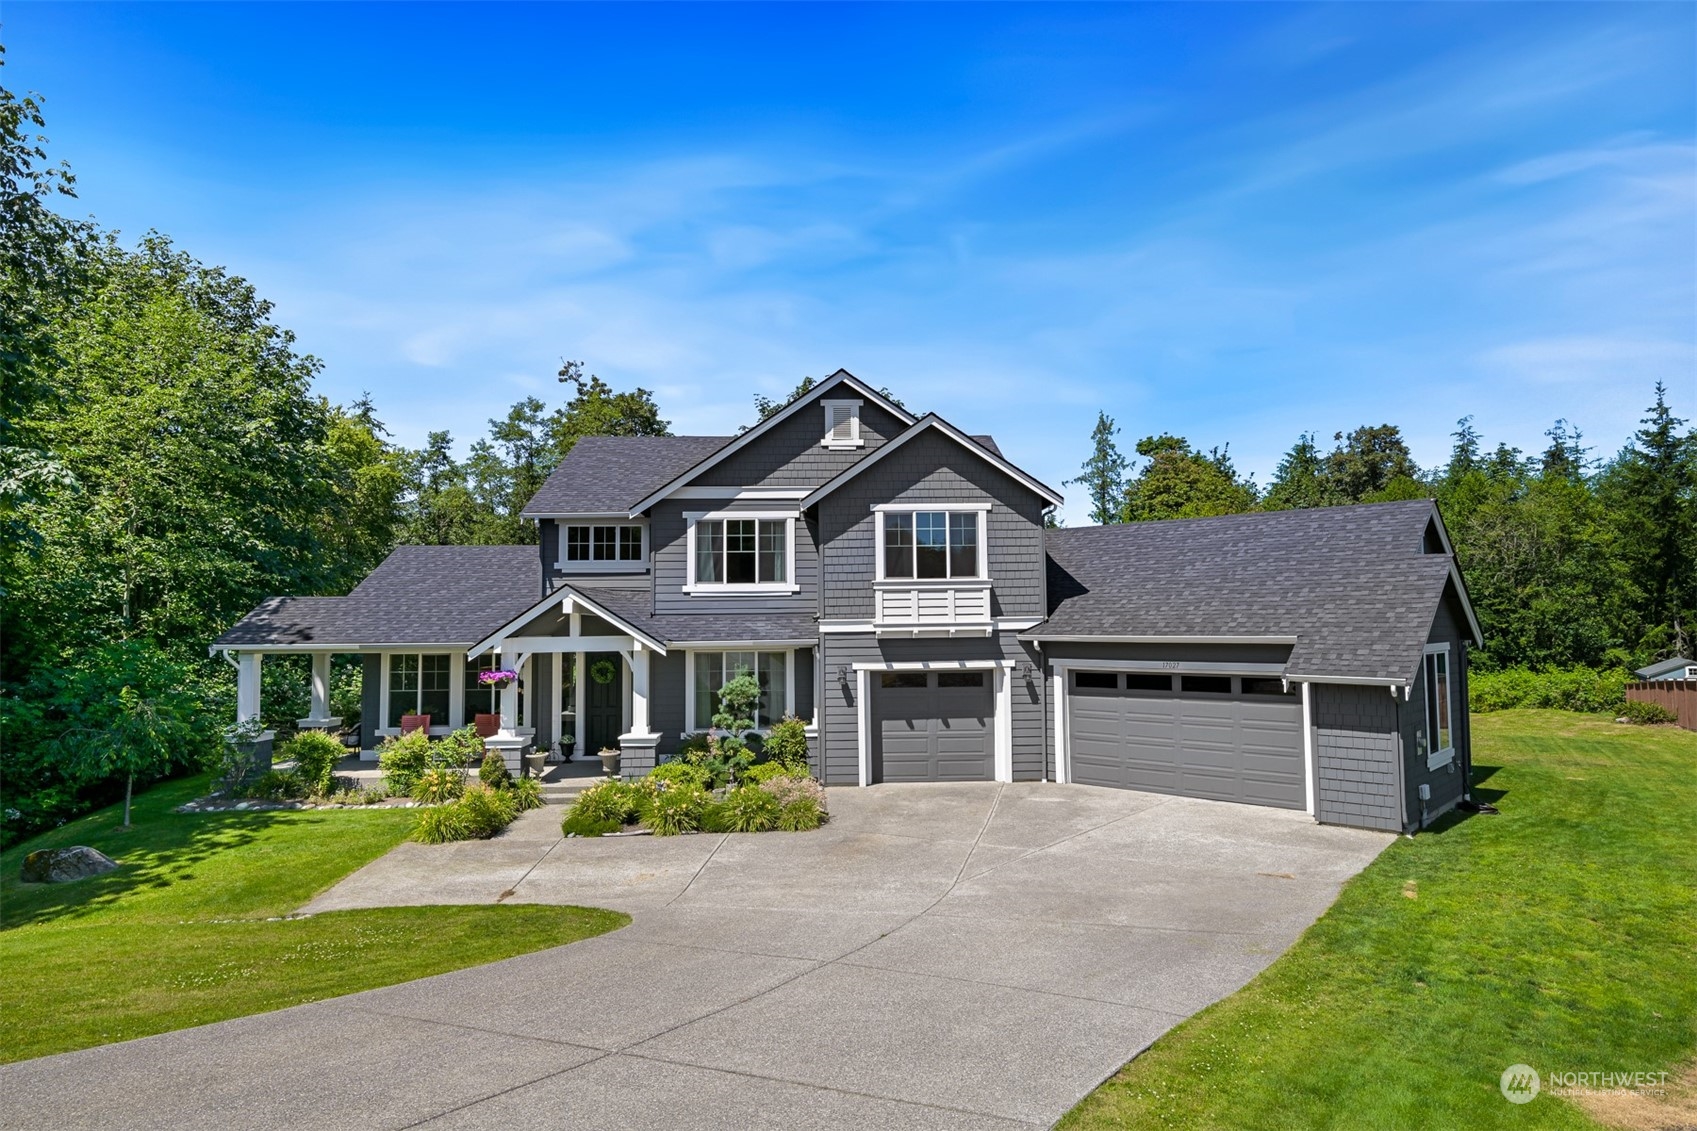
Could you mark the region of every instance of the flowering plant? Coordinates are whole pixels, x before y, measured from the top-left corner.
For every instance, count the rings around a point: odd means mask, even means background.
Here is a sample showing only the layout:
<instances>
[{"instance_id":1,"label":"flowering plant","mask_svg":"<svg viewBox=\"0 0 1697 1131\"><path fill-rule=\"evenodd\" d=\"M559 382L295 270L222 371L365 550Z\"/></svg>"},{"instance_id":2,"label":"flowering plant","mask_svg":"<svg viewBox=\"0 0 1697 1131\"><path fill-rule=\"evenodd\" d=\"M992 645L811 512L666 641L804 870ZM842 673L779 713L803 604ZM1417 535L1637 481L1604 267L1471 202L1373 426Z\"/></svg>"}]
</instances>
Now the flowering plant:
<instances>
[{"instance_id":1,"label":"flowering plant","mask_svg":"<svg viewBox=\"0 0 1697 1131\"><path fill-rule=\"evenodd\" d=\"M484 685L503 684L518 679L519 675L517 671L509 669L498 669L479 673L478 678L479 683Z\"/></svg>"}]
</instances>

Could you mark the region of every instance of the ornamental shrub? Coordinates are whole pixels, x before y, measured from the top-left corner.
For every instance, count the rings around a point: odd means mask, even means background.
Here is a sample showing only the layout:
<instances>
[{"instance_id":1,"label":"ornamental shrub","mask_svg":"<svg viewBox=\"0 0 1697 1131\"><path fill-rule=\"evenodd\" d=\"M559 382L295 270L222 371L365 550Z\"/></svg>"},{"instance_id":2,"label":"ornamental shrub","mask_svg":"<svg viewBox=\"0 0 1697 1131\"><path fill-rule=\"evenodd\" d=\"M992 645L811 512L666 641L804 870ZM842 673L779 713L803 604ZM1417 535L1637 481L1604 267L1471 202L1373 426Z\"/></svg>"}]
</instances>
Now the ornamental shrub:
<instances>
[{"instance_id":1,"label":"ornamental shrub","mask_svg":"<svg viewBox=\"0 0 1697 1131\"><path fill-rule=\"evenodd\" d=\"M1679 720L1677 713L1659 704L1649 702L1629 700L1623 705L1619 716L1634 724L1645 725L1675 723Z\"/></svg>"},{"instance_id":2,"label":"ornamental shrub","mask_svg":"<svg viewBox=\"0 0 1697 1131\"><path fill-rule=\"evenodd\" d=\"M297 799L306 796L307 790L296 772L272 770L266 772L257 779L245 790L239 791L252 797L270 800L284 800Z\"/></svg>"},{"instance_id":3,"label":"ornamental shrub","mask_svg":"<svg viewBox=\"0 0 1697 1131\"><path fill-rule=\"evenodd\" d=\"M809 777L781 776L764 783L759 787L773 796L780 806L786 807L800 800L811 802L822 814L826 808L824 788L816 781Z\"/></svg>"},{"instance_id":4,"label":"ornamental shrub","mask_svg":"<svg viewBox=\"0 0 1697 1131\"><path fill-rule=\"evenodd\" d=\"M748 768L742 775L740 780L744 783L763 784L779 778L788 777L809 778L810 774L804 763L800 768L777 762L764 762Z\"/></svg>"},{"instance_id":5,"label":"ornamental shrub","mask_svg":"<svg viewBox=\"0 0 1697 1131\"><path fill-rule=\"evenodd\" d=\"M620 821L589 816L577 812L575 808L569 810L562 822L562 835L569 837L599 837L620 831L625 826Z\"/></svg>"},{"instance_id":6,"label":"ornamental shrub","mask_svg":"<svg viewBox=\"0 0 1697 1131\"><path fill-rule=\"evenodd\" d=\"M776 826L782 808L774 796L759 786L745 785L729 791L719 804L717 817L721 820L726 831L747 833L768 831Z\"/></svg>"},{"instance_id":7,"label":"ornamental shrub","mask_svg":"<svg viewBox=\"0 0 1697 1131\"><path fill-rule=\"evenodd\" d=\"M780 764L792 770L807 771L809 760L807 738L803 721L792 715L787 715L772 726L765 740L763 752L769 763Z\"/></svg>"},{"instance_id":8,"label":"ornamental shrub","mask_svg":"<svg viewBox=\"0 0 1697 1131\"><path fill-rule=\"evenodd\" d=\"M663 782L693 785L698 788L707 789L711 783L709 771L700 766L686 761L674 760L657 766L647 774L647 779L653 782Z\"/></svg>"},{"instance_id":9,"label":"ornamental shrub","mask_svg":"<svg viewBox=\"0 0 1697 1131\"><path fill-rule=\"evenodd\" d=\"M385 777L387 787L393 794L409 794L419 777L430 764L430 741L423 731L415 731L404 736L392 736L385 739L379 748L379 763Z\"/></svg>"},{"instance_id":10,"label":"ornamental shrub","mask_svg":"<svg viewBox=\"0 0 1697 1131\"><path fill-rule=\"evenodd\" d=\"M783 831L808 831L819 828L826 818L826 814L816 802L807 797L799 797L789 803L782 806L776 821L776 828Z\"/></svg>"},{"instance_id":11,"label":"ornamental shrub","mask_svg":"<svg viewBox=\"0 0 1697 1131\"><path fill-rule=\"evenodd\" d=\"M281 744L278 750L279 758L295 763L295 773L310 794L329 794L334 787L334 768L345 752L340 742L323 731L300 731Z\"/></svg>"},{"instance_id":12,"label":"ornamental shrub","mask_svg":"<svg viewBox=\"0 0 1697 1131\"><path fill-rule=\"evenodd\" d=\"M642 806L642 822L655 836L675 835L698 830L711 796L704 790L690 784L659 782Z\"/></svg>"},{"instance_id":13,"label":"ornamental shrub","mask_svg":"<svg viewBox=\"0 0 1697 1131\"><path fill-rule=\"evenodd\" d=\"M467 786L461 797L454 805L461 810L471 837L486 839L505 829L517 815L517 805L508 791L492 789L479 782Z\"/></svg>"},{"instance_id":14,"label":"ornamental shrub","mask_svg":"<svg viewBox=\"0 0 1697 1131\"><path fill-rule=\"evenodd\" d=\"M484 743L473 726L468 725L429 743L429 764L464 770L479 762L484 756Z\"/></svg>"},{"instance_id":15,"label":"ornamental shrub","mask_svg":"<svg viewBox=\"0 0 1697 1131\"><path fill-rule=\"evenodd\" d=\"M457 803L438 806L421 811L411 839L425 844L438 844L469 839L473 837L461 806Z\"/></svg>"},{"instance_id":16,"label":"ornamental shrub","mask_svg":"<svg viewBox=\"0 0 1697 1131\"><path fill-rule=\"evenodd\" d=\"M615 828L636 821L646 794L632 783L609 779L591 786L582 793L568 812L568 816L577 815L587 823L601 823L612 822Z\"/></svg>"},{"instance_id":17,"label":"ornamental shrub","mask_svg":"<svg viewBox=\"0 0 1697 1131\"><path fill-rule=\"evenodd\" d=\"M522 777L512 781L510 792L519 812L524 812L541 807L543 803L540 782L534 778Z\"/></svg>"},{"instance_id":18,"label":"ornamental shrub","mask_svg":"<svg viewBox=\"0 0 1697 1131\"><path fill-rule=\"evenodd\" d=\"M432 767L425 770L415 782L410 792L412 799L426 804L437 805L451 801L463 794L465 781L462 771L445 767Z\"/></svg>"},{"instance_id":19,"label":"ornamental shrub","mask_svg":"<svg viewBox=\"0 0 1697 1131\"><path fill-rule=\"evenodd\" d=\"M511 781L511 775L506 766L504 758L499 751L490 750L483 754L478 774L480 781L491 788L505 788Z\"/></svg>"}]
</instances>

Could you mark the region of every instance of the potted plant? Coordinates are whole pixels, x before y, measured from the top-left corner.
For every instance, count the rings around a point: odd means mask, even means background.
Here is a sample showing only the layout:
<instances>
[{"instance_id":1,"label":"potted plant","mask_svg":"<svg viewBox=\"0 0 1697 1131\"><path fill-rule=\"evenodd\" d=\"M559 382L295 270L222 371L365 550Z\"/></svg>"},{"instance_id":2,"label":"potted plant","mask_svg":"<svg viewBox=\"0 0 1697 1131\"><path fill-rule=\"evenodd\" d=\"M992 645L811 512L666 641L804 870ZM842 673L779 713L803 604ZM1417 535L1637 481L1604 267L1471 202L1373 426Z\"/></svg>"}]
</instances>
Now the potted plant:
<instances>
[{"instance_id":1,"label":"potted plant","mask_svg":"<svg viewBox=\"0 0 1697 1131\"><path fill-rule=\"evenodd\" d=\"M519 678L519 674L516 670L508 669L496 669L479 673L478 682L483 685L492 687L498 690L503 689Z\"/></svg>"},{"instance_id":2,"label":"potted plant","mask_svg":"<svg viewBox=\"0 0 1697 1131\"><path fill-rule=\"evenodd\" d=\"M620 755L620 749L612 747L604 747L599 752L599 756L602 760L605 774L610 777L615 776L617 772Z\"/></svg>"}]
</instances>

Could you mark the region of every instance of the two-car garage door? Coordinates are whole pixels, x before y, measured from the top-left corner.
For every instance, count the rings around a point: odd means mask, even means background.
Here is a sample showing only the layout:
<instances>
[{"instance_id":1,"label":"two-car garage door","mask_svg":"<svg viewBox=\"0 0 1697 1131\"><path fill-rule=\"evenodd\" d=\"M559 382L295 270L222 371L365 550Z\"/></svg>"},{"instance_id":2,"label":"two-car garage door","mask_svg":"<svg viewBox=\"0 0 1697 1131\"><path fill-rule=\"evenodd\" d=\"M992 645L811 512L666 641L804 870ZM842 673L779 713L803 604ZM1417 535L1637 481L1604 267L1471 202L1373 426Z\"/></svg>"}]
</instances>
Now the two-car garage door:
<instances>
[{"instance_id":1,"label":"two-car garage door","mask_svg":"<svg viewBox=\"0 0 1697 1131\"><path fill-rule=\"evenodd\" d=\"M1080 783L1301 809L1305 805L1300 701L1275 679L1236 676L1074 671L1067 680L1071 780Z\"/></svg>"}]
</instances>

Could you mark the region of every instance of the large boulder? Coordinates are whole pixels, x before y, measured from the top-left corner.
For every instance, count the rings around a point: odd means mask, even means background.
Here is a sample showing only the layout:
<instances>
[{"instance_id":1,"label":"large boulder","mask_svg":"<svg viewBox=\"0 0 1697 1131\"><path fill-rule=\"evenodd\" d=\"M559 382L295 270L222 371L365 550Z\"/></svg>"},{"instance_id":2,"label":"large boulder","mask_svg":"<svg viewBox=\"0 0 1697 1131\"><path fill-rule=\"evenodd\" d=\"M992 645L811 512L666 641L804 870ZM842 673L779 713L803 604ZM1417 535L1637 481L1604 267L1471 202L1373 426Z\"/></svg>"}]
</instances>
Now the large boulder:
<instances>
[{"instance_id":1,"label":"large boulder","mask_svg":"<svg viewBox=\"0 0 1697 1131\"><path fill-rule=\"evenodd\" d=\"M21 870L22 881L29 883L60 883L73 881L105 873L118 867L117 863L99 851L87 846L75 846L68 848L36 851L25 856Z\"/></svg>"}]
</instances>

